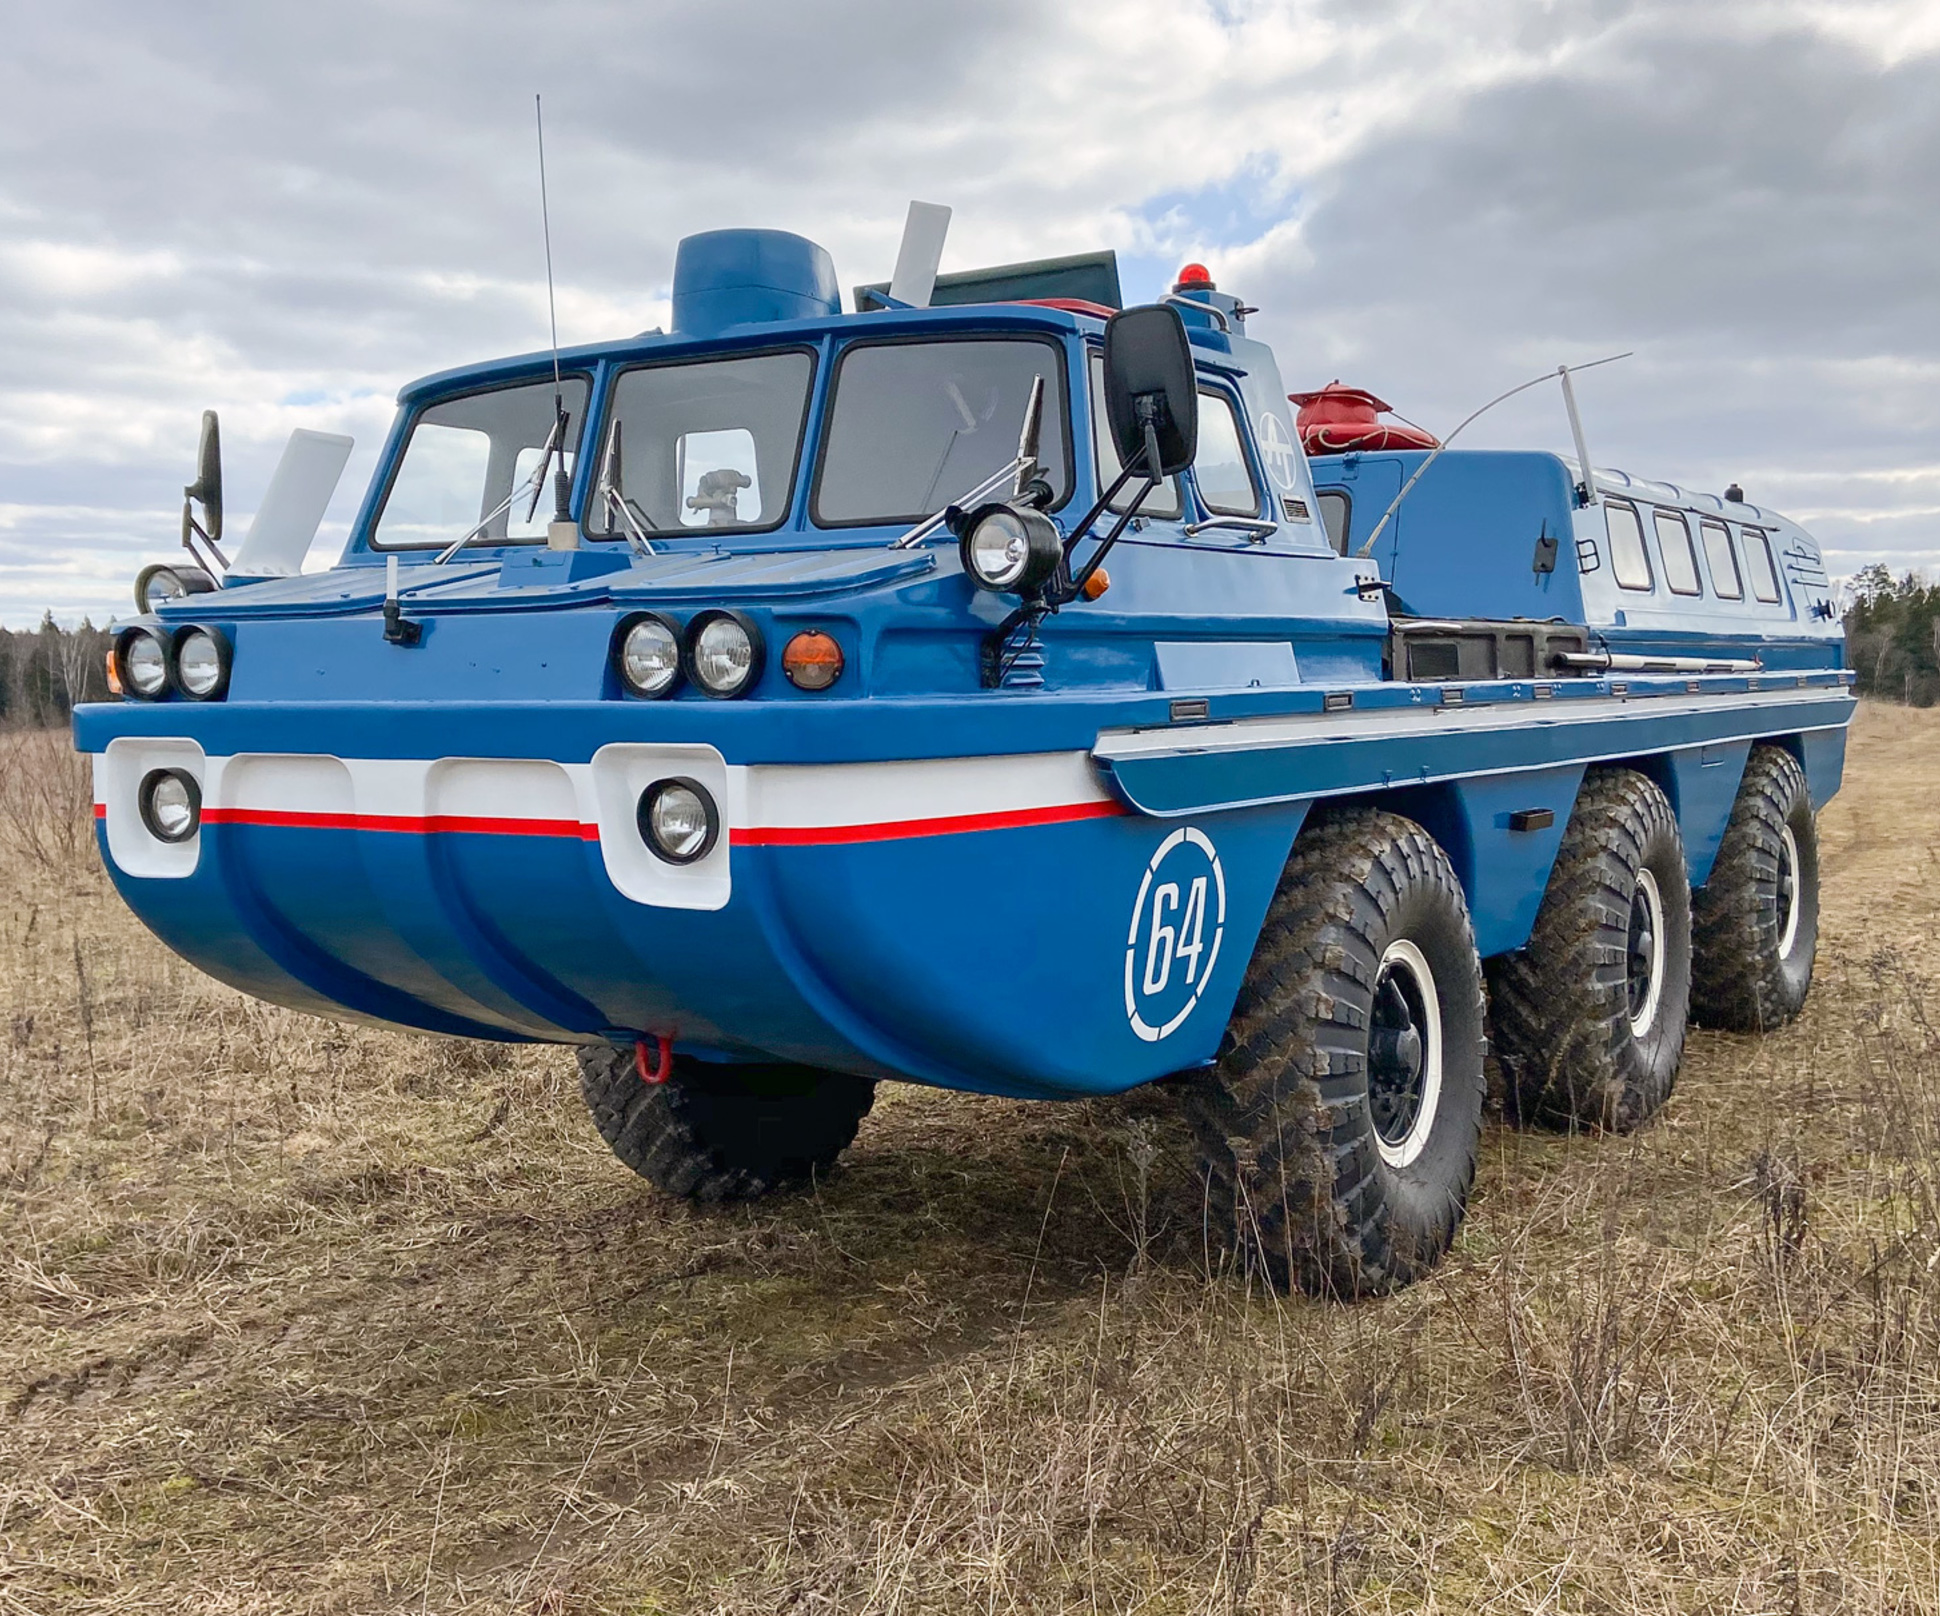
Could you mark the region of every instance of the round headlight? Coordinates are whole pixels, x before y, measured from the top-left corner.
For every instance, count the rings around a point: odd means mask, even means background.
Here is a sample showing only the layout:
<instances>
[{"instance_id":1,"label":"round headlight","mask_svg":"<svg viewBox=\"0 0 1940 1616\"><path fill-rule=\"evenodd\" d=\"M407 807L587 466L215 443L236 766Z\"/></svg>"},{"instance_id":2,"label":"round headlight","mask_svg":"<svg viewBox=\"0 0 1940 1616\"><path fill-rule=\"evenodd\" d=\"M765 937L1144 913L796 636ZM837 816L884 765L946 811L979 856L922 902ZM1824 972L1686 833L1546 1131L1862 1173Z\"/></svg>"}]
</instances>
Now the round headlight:
<instances>
[{"instance_id":1,"label":"round headlight","mask_svg":"<svg viewBox=\"0 0 1940 1616\"><path fill-rule=\"evenodd\" d=\"M220 696L226 688L229 672L229 658L226 645L216 632L196 626L179 635L175 643L175 672L179 688L192 699L207 700Z\"/></svg>"},{"instance_id":2,"label":"round headlight","mask_svg":"<svg viewBox=\"0 0 1940 1616\"><path fill-rule=\"evenodd\" d=\"M624 630L618 647L617 666L623 682L634 693L648 697L663 697L673 689L680 675L680 642L674 624L656 616L641 616Z\"/></svg>"},{"instance_id":3,"label":"round headlight","mask_svg":"<svg viewBox=\"0 0 1940 1616\"><path fill-rule=\"evenodd\" d=\"M204 571L199 568L167 563L156 563L145 567L137 576L134 592L137 608L144 614L152 612L158 605L194 594L212 592L216 587L214 580Z\"/></svg>"},{"instance_id":4,"label":"round headlight","mask_svg":"<svg viewBox=\"0 0 1940 1616\"><path fill-rule=\"evenodd\" d=\"M719 830L718 816L711 794L698 782L684 777L658 780L643 792L637 807L637 821L642 836L649 848L666 862L683 865L694 863L707 855L715 847Z\"/></svg>"},{"instance_id":5,"label":"round headlight","mask_svg":"<svg viewBox=\"0 0 1940 1616\"><path fill-rule=\"evenodd\" d=\"M762 664L762 641L754 624L739 614L722 611L699 614L688 626L688 673L708 695L723 698L737 697L746 693L758 679Z\"/></svg>"},{"instance_id":6,"label":"round headlight","mask_svg":"<svg viewBox=\"0 0 1940 1616\"><path fill-rule=\"evenodd\" d=\"M121 679L125 690L143 699L156 700L165 693L168 683L168 660L166 647L159 635L147 629L138 628L125 631L117 646Z\"/></svg>"},{"instance_id":7,"label":"round headlight","mask_svg":"<svg viewBox=\"0 0 1940 1616\"><path fill-rule=\"evenodd\" d=\"M1062 545L1053 522L1037 510L995 502L972 513L962 529L961 564L979 586L995 591L1024 594L1049 579L1062 558Z\"/></svg>"},{"instance_id":8,"label":"round headlight","mask_svg":"<svg viewBox=\"0 0 1940 1616\"><path fill-rule=\"evenodd\" d=\"M200 788L193 776L180 769L157 769L149 772L142 780L138 795L139 815L146 829L157 839L166 843L181 843L193 837L199 829L201 802Z\"/></svg>"}]
</instances>

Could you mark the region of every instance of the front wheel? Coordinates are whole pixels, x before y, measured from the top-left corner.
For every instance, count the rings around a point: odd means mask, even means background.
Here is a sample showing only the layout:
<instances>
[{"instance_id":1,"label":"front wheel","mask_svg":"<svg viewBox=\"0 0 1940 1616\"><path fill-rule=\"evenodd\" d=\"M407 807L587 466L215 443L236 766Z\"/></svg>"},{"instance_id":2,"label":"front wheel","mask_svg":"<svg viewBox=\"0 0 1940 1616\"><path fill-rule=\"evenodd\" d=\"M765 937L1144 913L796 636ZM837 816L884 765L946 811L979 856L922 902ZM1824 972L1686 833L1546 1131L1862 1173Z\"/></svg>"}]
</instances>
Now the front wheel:
<instances>
[{"instance_id":1,"label":"front wheel","mask_svg":"<svg viewBox=\"0 0 1940 1616\"><path fill-rule=\"evenodd\" d=\"M598 1130L620 1161L667 1193L705 1203L752 1199L826 1171L852 1140L874 1100L874 1082L840 1073L780 1064L724 1065L678 1058L667 1081L649 1085L639 1075L634 1051L602 1045L578 1052L582 1094Z\"/></svg>"},{"instance_id":2,"label":"front wheel","mask_svg":"<svg viewBox=\"0 0 1940 1616\"><path fill-rule=\"evenodd\" d=\"M1216 1067L1188 1087L1188 1111L1202 1150L1213 1215L1236 1250L1261 1262L1272 1279L1320 1294L1357 1295L1393 1290L1432 1269L1454 1238L1473 1182L1485 1090L1483 981L1462 889L1443 851L1418 824L1385 811L1352 809L1309 825L1297 842L1259 936Z\"/></svg>"}]
</instances>

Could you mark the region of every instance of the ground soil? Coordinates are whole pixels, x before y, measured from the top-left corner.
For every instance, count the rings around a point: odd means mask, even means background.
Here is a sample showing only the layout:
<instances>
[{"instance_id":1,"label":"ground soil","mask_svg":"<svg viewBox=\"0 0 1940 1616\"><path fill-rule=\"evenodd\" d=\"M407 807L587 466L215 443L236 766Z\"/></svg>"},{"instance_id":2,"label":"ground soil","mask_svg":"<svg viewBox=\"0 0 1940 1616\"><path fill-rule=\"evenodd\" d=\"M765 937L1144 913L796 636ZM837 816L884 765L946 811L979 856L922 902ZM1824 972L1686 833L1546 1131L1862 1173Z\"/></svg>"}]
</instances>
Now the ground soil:
<instances>
[{"instance_id":1,"label":"ground soil","mask_svg":"<svg viewBox=\"0 0 1940 1616\"><path fill-rule=\"evenodd\" d=\"M570 1055L347 1028L250 1002L179 963L119 905L85 836L86 784L45 737L0 738L0 1576L0 1612L1548 1611L1940 1612L1940 925L1940 716L1868 706L1855 726L1847 790L1822 815L1826 905L1819 981L1801 1023L1763 1038L1696 1033L1666 1114L1630 1139L1518 1132L1492 1117L1471 1215L1442 1269L1401 1296L1347 1307L1265 1294L1209 1257L1189 1151L1166 1091L1066 1107L887 1089L843 1166L812 1191L726 1212L669 1203L613 1161L582 1114Z\"/></svg>"}]
</instances>

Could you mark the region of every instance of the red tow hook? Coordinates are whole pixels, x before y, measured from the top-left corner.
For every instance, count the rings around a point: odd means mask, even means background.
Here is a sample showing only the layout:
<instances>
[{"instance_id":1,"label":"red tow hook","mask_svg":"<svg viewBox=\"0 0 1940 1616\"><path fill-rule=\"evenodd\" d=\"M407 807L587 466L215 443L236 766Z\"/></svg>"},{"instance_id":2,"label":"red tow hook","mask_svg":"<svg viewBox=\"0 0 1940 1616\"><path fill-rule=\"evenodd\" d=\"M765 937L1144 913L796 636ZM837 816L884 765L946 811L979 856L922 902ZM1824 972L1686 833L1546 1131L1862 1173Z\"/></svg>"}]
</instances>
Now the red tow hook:
<instances>
[{"instance_id":1,"label":"red tow hook","mask_svg":"<svg viewBox=\"0 0 1940 1616\"><path fill-rule=\"evenodd\" d=\"M636 1071L642 1082L650 1087L666 1083L671 1075L673 1058L671 1037L654 1034L651 1041L653 1049L653 1061L650 1065L650 1041L646 1036L635 1041Z\"/></svg>"}]
</instances>

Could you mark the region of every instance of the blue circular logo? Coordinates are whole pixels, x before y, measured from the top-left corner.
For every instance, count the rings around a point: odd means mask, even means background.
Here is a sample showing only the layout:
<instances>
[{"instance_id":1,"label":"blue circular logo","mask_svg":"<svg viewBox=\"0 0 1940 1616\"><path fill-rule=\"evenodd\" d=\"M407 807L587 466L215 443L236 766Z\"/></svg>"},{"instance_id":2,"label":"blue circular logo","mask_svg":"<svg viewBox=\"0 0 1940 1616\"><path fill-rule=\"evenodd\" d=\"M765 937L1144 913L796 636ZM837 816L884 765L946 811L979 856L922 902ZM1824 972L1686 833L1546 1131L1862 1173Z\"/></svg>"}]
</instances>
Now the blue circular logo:
<instances>
[{"instance_id":1,"label":"blue circular logo","mask_svg":"<svg viewBox=\"0 0 1940 1616\"><path fill-rule=\"evenodd\" d=\"M1132 1030L1144 1042L1158 1042L1173 1033L1195 1009L1211 977L1223 938L1226 898L1223 870L1213 843L1195 827L1181 827L1163 840L1147 867L1133 909L1125 962L1125 1006Z\"/></svg>"}]
</instances>

